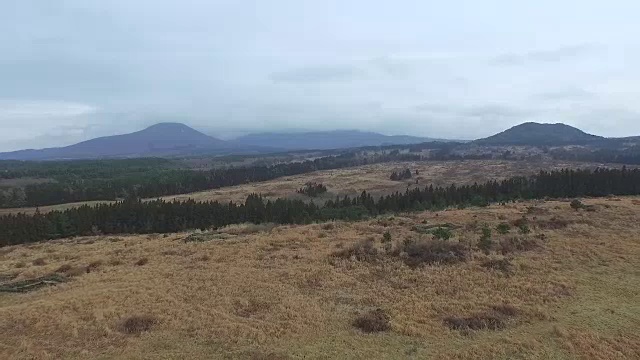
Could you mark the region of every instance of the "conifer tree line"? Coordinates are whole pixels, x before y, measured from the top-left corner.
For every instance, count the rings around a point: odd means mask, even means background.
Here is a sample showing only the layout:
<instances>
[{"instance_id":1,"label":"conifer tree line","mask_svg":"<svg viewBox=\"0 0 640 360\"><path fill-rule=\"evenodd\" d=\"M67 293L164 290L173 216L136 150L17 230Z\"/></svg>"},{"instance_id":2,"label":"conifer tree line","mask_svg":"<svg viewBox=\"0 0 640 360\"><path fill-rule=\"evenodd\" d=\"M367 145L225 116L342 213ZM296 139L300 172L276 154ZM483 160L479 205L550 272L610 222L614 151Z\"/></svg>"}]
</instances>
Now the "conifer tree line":
<instances>
[{"instance_id":1,"label":"conifer tree line","mask_svg":"<svg viewBox=\"0 0 640 360\"><path fill-rule=\"evenodd\" d=\"M403 171L399 171L397 172L395 171L391 174L390 179L394 181L399 181L409 179L412 177L412 173L410 169L406 169Z\"/></svg>"},{"instance_id":2,"label":"conifer tree line","mask_svg":"<svg viewBox=\"0 0 640 360\"><path fill-rule=\"evenodd\" d=\"M82 235L132 233L164 233L195 229L206 229L247 222L254 223L300 224L331 220L354 220L385 213L442 209L454 206L484 206L490 203L512 201L523 199L590 197L599 197L611 195L640 195L640 169L612 169L543 171L531 177L516 177L501 181L491 181L481 184L458 186L418 188L375 198L365 191L355 197L347 196L326 201L323 206L299 200L287 199L266 200L256 194L249 195L244 203L197 202L192 200L168 202L160 200L145 202L133 199L91 207L87 205L62 211L54 211L45 214L37 213L33 215L15 214L0 216L0 246Z\"/></svg>"},{"instance_id":3,"label":"conifer tree line","mask_svg":"<svg viewBox=\"0 0 640 360\"><path fill-rule=\"evenodd\" d=\"M325 185L321 183L311 182L307 182L304 187L301 188L296 191L297 193L306 195L310 197L316 197L328 191L327 187Z\"/></svg>"},{"instance_id":4,"label":"conifer tree line","mask_svg":"<svg viewBox=\"0 0 640 360\"><path fill-rule=\"evenodd\" d=\"M76 202L98 200L112 200L138 198L151 198L160 196L181 194L243 184L271 180L279 177L303 174L319 170L328 170L391 161L414 161L422 159L420 155L410 154L372 154L363 156L358 152L350 152L340 155L323 157L311 160L270 165L213 169L205 171L163 168L170 165L162 160L150 159L149 165L142 159L134 161L126 166L114 161L107 160L101 165L100 161L85 161L62 166L41 165L33 169L13 169L9 167L3 171L0 165L0 177L13 178L18 175L31 175L46 176L48 170L55 181L28 185L23 188L0 189L0 208L21 207L27 206L31 207ZM95 177L94 170L105 177Z\"/></svg>"}]
</instances>

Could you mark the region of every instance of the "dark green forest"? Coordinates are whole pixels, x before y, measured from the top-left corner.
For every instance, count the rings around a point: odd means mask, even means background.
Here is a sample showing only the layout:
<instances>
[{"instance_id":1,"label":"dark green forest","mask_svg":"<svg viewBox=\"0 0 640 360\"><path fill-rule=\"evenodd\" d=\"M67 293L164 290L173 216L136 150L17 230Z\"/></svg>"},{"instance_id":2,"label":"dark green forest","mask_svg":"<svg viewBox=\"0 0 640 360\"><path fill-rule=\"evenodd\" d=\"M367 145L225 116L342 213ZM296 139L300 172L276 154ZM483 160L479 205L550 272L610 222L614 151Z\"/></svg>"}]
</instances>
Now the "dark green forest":
<instances>
[{"instance_id":1,"label":"dark green forest","mask_svg":"<svg viewBox=\"0 0 640 360\"><path fill-rule=\"evenodd\" d=\"M76 236L103 234L134 233L164 233L195 229L206 229L247 222L254 223L300 224L331 220L355 220L386 213L443 209L448 207L485 206L490 203L514 201L522 199L597 197L612 195L640 195L640 169L614 169L543 171L531 177L516 177L506 180L463 186L435 187L431 186L375 198L364 190L359 197L345 197L327 201L323 206L298 200L282 199L265 201L260 195L250 194L244 203L197 202L193 201L169 202L160 200L145 202L133 199L91 207L86 205L77 208L34 215L12 214L0 217L0 246Z\"/></svg>"}]
</instances>

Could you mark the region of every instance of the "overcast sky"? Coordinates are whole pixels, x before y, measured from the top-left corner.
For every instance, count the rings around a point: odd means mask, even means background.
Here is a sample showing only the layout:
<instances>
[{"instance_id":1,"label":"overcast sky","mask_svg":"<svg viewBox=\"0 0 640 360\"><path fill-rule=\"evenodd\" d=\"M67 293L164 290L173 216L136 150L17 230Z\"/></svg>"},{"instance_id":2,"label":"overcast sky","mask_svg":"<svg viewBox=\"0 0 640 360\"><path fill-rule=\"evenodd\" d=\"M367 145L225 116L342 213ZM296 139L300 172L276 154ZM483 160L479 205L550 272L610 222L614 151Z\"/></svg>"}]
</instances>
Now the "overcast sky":
<instances>
[{"instance_id":1,"label":"overcast sky","mask_svg":"<svg viewBox=\"0 0 640 360\"><path fill-rule=\"evenodd\" d=\"M525 121L564 122L596 134L608 136L640 135L640 0L549 0L527 1L499 0L438 1L316 0L222 1L94 0L9 0L0 2L0 150L65 145L96 136L130 132L158 122L182 122L222 138L241 133L298 129L318 130L355 128L385 133L468 139L483 137Z\"/></svg>"}]
</instances>

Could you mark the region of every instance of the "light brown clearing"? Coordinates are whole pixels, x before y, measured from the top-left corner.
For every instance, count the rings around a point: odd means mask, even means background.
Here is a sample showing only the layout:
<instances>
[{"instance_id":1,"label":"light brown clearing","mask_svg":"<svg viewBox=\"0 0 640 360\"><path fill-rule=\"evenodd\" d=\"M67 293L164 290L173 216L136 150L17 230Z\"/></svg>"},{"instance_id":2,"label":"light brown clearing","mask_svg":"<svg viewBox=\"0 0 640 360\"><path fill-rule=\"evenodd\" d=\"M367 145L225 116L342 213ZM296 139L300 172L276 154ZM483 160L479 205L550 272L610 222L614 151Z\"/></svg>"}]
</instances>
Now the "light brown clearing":
<instances>
[{"instance_id":1,"label":"light brown clearing","mask_svg":"<svg viewBox=\"0 0 640 360\"><path fill-rule=\"evenodd\" d=\"M189 359L212 358L285 359L303 358L378 359L408 358L459 359L634 359L640 358L640 270L640 197L585 200L586 204L595 205L596 212L573 211L567 202L528 202L488 208L417 213L357 222L274 227L245 225L227 228L210 235L211 241L184 243L185 234L83 238L0 248L0 278L21 280L48 274L65 265L70 282L25 294L0 294L0 359ZM493 228L500 223L513 221L525 215L532 221L532 233L525 237L540 240L541 248L511 255L512 273L482 268L484 260L504 258L494 253L488 257L475 249L469 262L409 268L398 258L383 257L372 263L332 257L333 253L372 236L378 248L384 232L389 231L396 246L407 238L425 237L410 228L427 224L450 223L459 226L450 242L475 243L479 236L478 226L486 222ZM479 330L468 333L449 329L442 320L449 316L469 316L503 303L515 308L518 314L502 331ZM391 330L367 335L351 326L359 313L381 307L390 317ZM495 235L496 240L522 234ZM123 320L136 315L131 326Z\"/></svg>"}]
</instances>

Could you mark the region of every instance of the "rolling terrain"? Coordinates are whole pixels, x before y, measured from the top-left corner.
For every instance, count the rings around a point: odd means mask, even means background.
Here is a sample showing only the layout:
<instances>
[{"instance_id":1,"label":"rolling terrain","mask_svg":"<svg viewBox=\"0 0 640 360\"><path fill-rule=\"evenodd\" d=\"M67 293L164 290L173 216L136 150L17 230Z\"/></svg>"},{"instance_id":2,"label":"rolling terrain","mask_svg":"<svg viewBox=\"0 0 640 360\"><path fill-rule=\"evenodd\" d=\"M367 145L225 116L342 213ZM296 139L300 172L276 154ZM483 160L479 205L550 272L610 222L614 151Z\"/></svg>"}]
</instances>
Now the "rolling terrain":
<instances>
[{"instance_id":1,"label":"rolling terrain","mask_svg":"<svg viewBox=\"0 0 640 360\"><path fill-rule=\"evenodd\" d=\"M180 233L167 235L88 237L0 248L0 284L35 278L57 272L65 276L65 283L24 293L0 293L0 358L131 358L139 359L208 358L279 359L335 357L357 359L385 358L482 359L634 359L640 356L639 318L640 278L637 269L640 247L638 238L640 199L636 197L615 197L583 201L590 211L572 209L567 201L537 201L468 209L386 216L353 223L337 222L297 226L237 225L201 234ZM450 247L463 246L465 256L446 263L413 258L407 244L430 241L429 225L451 228ZM487 254L477 247L484 227L492 229L493 245ZM530 234L517 229L526 217Z\"/></svg>"}]
</instances>

